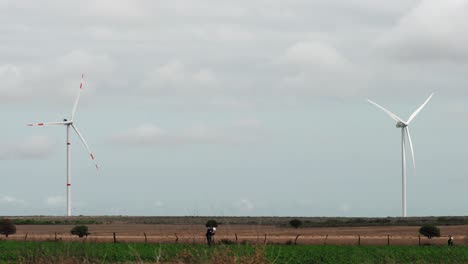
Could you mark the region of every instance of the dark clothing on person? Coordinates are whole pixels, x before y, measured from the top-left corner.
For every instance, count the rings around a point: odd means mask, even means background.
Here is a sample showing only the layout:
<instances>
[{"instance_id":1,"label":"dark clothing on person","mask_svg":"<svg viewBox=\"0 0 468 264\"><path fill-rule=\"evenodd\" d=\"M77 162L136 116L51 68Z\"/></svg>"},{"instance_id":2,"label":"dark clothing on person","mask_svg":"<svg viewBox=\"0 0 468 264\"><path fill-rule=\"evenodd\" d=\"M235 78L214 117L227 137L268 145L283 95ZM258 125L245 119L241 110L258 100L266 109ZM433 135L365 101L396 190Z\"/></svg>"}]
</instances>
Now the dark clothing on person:
<instances>
[{"instance_id":1,"label":"dark clothing on person","mask_svg":"<svg viewBox=\"0 0 468 264\"><path fill-rule=\"evenodd\" d=\"M452 236L450 236L448 240L448 246L453 246L453 240L454 240Z\"/></svg>"},{"instance_id":2,"label":"dark clothing on person","mask_svg":"<svg viewBox=\"0 0 468 264\"><path fill-rule=\"evenodd\" d=\"M212 246L210 245L214 242L213 240L214 232L213 228L208 228L206 234L206 235L208 246Z\"/></svg>"}]
</instances>

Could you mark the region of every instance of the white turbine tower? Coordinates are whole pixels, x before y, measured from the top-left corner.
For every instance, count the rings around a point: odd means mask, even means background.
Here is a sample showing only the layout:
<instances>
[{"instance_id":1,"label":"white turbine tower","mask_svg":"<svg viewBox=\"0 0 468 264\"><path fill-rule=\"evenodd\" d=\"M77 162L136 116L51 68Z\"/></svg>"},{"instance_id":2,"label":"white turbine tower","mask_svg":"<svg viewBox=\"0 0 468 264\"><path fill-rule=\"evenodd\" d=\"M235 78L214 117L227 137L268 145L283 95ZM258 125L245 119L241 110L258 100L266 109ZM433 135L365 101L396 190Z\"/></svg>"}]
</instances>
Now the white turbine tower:
<instances>
[{"instance_id":1,"label":"white turbine tower","mask_svg":"<svg viewBox=\"0 0 468 264\"><path fill-rule=\"evenodd\" d=\"M396 127L401 128L402 160L402 216L405 217L407 216L406 203L406 163L405 154L406 150L405 145L405 134L407 137L409 142L411 154L414 168L415 166L414 153L413 146L411 138L409 129L409 125L413 119L414 119L430 100L434 94L433 92L422 105L414 111L406 122L404 121L393 113L383 107L372 101L368 99L369 102L382 110L390 116L394 120L397 122Z\"/></svg>"},{"instance_id":2,"label":"white turbine tower","mask_svg":"<svg viewBox=\"0 0 468 264\"><path fill-rule=\"evenodd\" d=\"M81 140L87 150L90 154L91 159L95 162L96 169L100 168L95 160L94 156L84 138L79 131L74 123L74 119L81 93L83 89L83 73L81 79L81 83L80 83L78 95L75 102L72 110L71 119L69 120L65 119L59 122L40 123L34 124L28 124L28 126L41 126L58 125L62 125L66 126L67 150L67 177L66 181L67 191L67 215L71 216L72 212L71 211L71 168L71 164L70 150L71 146L70 133L70 127L73 129Z\"/></svg>"}]
</instances>

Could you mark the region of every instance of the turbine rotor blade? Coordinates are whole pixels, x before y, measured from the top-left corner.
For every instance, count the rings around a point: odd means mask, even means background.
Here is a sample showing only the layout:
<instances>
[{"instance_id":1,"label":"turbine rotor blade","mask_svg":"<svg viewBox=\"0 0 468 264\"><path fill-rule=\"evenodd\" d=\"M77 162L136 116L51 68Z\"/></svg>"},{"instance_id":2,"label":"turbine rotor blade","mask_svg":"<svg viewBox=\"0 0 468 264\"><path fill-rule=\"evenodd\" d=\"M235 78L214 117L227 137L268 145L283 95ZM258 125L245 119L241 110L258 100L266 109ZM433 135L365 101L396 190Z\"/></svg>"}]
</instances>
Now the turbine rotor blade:
<instances>
[{"instance_id":1,"label":"turbine rotor blade","mask_svg":"<svg viewBox=\"0 0 468 264\"><path fill-rule=\"evenodd\" d=\"M408 139L410 147L411 155L414 169L415 167L415 161L413 145L410 133L409 128L408 126L405 127L406 131L406 132Z\"/></svg>"},{"instance_id":2,"label":"turbine rotor blade","mask_svg":"<svg viewBox=\"0 0 468 264\"><path fill-rule=\"evenodd\" d=\"M78 95L75 101L74 106L72 111L71 120L74 120L74 118L78 105L82 90L83 90L84 82L84 74L82 74L81 77L81 81L80 83Z\"/></svg>"},{"instance_id":3,"label":"turbine rotor blade","mask_svg":"<svg viewBox=\"0 0 468 264\"><path fill-rule=\"evenodd\" d=\"M74 124L71 125L75 131L82 142L89 153L92 160L94 161L96 169L100 170L99 169L99 166L94 156L84 138L81 134L77 128Z\"/></svg>"},{"instance_id":4,"label":"turbine rotor blade","mask_svg":"<svg viewBox=\"0 0 468 264\"><path fill-rule=\"evenodd\" d=\"M369 99L367 99L367 101L384 111L386 113L393 119L397 122L399 122L406 123L403 120L390 111L386 109L378 104L374 102Z\"/></svg>"},{"instance_id":5,"label":"turbine rotor blade","mask_svg":"<svg viewBox=\"0 0 468 264\"><path fill-rule=\"evenodd\" d=\"M68 123L64 122L50 122L46 123L39 123L31 124L27 124L27 126L44 126L59 125L65 125Z\"/></svg>"},{"instance_id":6,"label":"turbine rotor blade","mask_svg":"<svg viewBox=\"0 0 468 264\"><path fill-rule=\"evenodd\" d=\"M431 99L433 97L434 93L432 93L420 107L415 110L409 118L407 122L408 125L418 114L425 106Z\"/></svg>"}]
</instances>

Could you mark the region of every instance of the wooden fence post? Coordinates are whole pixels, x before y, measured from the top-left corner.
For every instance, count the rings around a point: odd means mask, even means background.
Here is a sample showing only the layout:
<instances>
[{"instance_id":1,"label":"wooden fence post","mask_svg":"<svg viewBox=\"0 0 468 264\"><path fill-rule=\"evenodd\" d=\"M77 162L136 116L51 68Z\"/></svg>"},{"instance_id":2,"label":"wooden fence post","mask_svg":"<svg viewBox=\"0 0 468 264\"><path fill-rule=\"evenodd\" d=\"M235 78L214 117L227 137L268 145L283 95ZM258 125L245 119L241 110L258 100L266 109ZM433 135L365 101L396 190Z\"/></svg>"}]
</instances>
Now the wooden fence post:
<instances>
[{"instance_id":1,"label":"wooden fence post","mask_svg":"<svg viewBox=\"0 0 468 264\"><path fill-rule=\"evenodd\" d=\"M175 235L176 239L175 241L177 244L179 239L176 232Z\"/></svg>"},{"instance_id":2,"label":"wooden fence post","mask_svg":"<svg viewBox=\"0 0 468 264\"><path fill-rule=\"evenodd\" d=\"M117 233L113 232L113 239L114 243L117 243L116 234Z\"/></svg>"},{"instance_id":3,"label":"wooden fence post","mask_svg":"<svg viewBox=\"0 0 468 264\"><path fill-rule=\"evenodd\" d=\"M300 235L301 234L298 234L295 239L294 244L297 245L297 241Z\"/></svg>"},{"instance_id":4,"label":"wooden fence post","mask_svg":"<svg viewBox=\"0 0 468 264\"><path fill-rule=\"evenodd\" d=\"M235 238L236 244L238 241L238 237L236 232L235 234Z\"/></svg>"},{"instance_id":5,"label":"wooden fence post","mask_svg":"<svg viewBox=\"0 0 468 264\"><path fill-rule=\"evenodd\" d=\"M24 240L25 241L26 241L28 236L28 231L25 235Z\"/></svg>"},{"instance_id":6,"label":"wooden fence post","mask_svg":"<svg viewBox=\"0 0 468 264\"><path fill-rule=\"evenodd\" d=\"M361 245L361 238L359 234L358 235L358 245Z\"/></svg>"},{"instance_id":7,"label":"wooden fence post","mask_svg":"<svg viewBox=\"0 0 468 264\"><path fill-rule=\"evenodd\" d=\"M55 232L54 240L57 241L57 232Z\"/></svg>"},{"instance_id":8,"label":"wooden fence post","mask_svg":"<svg viewBox=\"0 0 468 264\"><path fill-rule=\"evenodd\" d=\"M147 236L145 232L142 234L144 234L145 240L145 244L147 244Z\"/></svg>"},{"instance_id":9,"label":"wooden fence post","mask_svg":"<svg viewBox=\"0 0 468 264\"><path fill-rule=\"evenodd\" d=\"M390 245L390 235L388 235L387 240L387 245Z\"/></svg>"},{"instance_id":10,"label":"wooden fence post","mask_svg":"<svg viewBox=\"0 0 468 264\"><path fill-rule=\"evenodd\" d=\"M325 240L324 241L324 245L328 244L327 243L328 235L327 233Z\"/></svg>"},{"instance_id":11,"label":"wooden fence post","mask_svg":"<svg viewBox=\"0 0 468 264\"><path fill-rule=\"evenodd\" d=\"M418 239L419 237L419 245L421 245L421 236L419 234Z\"/></svg>"},{"instance_id":12,"label":"wooden fence post","mask_svg":"<svg viewBox=\"0 0 468 264\"><path fill-rule=\"evenodd\" d=\"M267 235L265 232L264 237L264 244L266 244L267 240Z\"/></svg>"}]
</instances>

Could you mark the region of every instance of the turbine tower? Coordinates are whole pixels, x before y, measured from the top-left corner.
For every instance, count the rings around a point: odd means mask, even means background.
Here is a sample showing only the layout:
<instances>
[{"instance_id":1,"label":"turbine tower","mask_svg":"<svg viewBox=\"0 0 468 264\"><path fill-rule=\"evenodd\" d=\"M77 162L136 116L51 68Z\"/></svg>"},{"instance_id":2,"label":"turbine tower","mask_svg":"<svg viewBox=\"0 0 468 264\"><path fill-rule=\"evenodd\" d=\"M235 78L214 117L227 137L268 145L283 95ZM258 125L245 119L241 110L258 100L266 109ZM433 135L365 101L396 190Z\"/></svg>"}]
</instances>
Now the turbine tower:
<instances>
[{"instance_id":1,"label":"turbine tower","mask_svg":"<svg viewBox=\"0 0 468 264\"><path fill-rule=\"evenodd\" d=\"M75 115L78 105L81 93L83 89L83 73L81 77L81 82L79 87L79 91L72 110L71 119L63 119L63 121L46 123L28 124L28 126L51 126L56 125L60 126L62 125L66 126L66 131L67 157L66 161L67 173L66 183L67 193L67 216L72 216L71 197L71 161L70 150L71 146L70 133L70 127L74 130L82 142L89 153L91 158L94 162L97 170L99 168L98 164L95 160L94 156L84 138L74 123L74 119Z\"/></svg>"},{"instance_id":2,"label":"turbine tower","mask_svg":"<svg viewBox=\"0 0 468 264\"><path fill-rule=\"evenodd\" d=\"M383 107L372 101L368 99L369 102L382 110L390 116L393 120L397 122L396 127L401 129L402 165L402 216L405 217L407 216L406 203L406 156L405 158L406 151L406 147L405 136L407 136L410 148L413 165L415 169L414 151L409 129L409 125L412 121L426 105L435 93L432 93L421 106L414 111L406 122L404 121L393 113Z\"/></svg>"}]
</instances>

